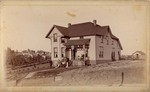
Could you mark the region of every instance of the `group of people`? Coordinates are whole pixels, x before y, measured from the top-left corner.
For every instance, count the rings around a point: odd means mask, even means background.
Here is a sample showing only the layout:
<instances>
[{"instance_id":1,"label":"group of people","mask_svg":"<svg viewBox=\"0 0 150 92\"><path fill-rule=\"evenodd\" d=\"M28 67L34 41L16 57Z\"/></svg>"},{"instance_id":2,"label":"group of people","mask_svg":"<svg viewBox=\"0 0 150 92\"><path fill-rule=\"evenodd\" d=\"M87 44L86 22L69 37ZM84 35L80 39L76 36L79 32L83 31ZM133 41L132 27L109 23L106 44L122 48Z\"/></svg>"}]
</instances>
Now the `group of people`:
<instances>
[{"instance_id":1,"label":"group of people","mask_svg":"<svg viewBox=\"0 0 150 92\"><path fill-rule=\"evenodd\" d=\"M57 61L59 62L55 62L54 65L55 68L62 67L66 67L66 68L72 65L72 61L70 60L68 59L70 58L65 57L60 60Z\"/></svg>"},{"instance_id":2,"label":"group of people","mask_svg":"<svg viewBox=\"0 0 150 92\"><path fill-rule=\"evenodd\" d=\"M57 61L59 62L55 62L54 65L55 68L61 67L65 67L68 68L68 67L73 65L73 62L77 62L75 61L69 60L69 58L65 57L60 60ZM82 55L80 59L81 62L82 60L87 67L88 65L89 67L90 63L89 57L85 57Z\"/></svg>"},{"instance_id":3,"label":"group of people","mask_svg":"<svg viewBox=\"0 0 150 92\"><path fill-rule=\"evenodd\" d=\"M83 53L80 58L80 56L79 55L77 59L83 61L84 61L85 65L89 66L90 64L89 58L86 54L85 57Z\"/></svg>"}]
</instances>

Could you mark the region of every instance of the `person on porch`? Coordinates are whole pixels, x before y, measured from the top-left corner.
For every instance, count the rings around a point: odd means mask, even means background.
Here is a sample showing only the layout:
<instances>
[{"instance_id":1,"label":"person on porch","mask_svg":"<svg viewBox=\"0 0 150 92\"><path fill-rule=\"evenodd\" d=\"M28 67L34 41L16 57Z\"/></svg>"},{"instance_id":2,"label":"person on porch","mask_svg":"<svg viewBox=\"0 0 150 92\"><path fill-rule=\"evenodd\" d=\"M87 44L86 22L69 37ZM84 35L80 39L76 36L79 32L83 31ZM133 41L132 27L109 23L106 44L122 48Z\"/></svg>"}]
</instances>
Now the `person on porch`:
<instances>
[{"instance_id":1,"label":"person on porch","mask_svg":"<svg viewBox=\"0 0 150 92\"><path fill-rule=\"evenodd\" d=\"M81 59L82 60L84 60L84 54L82 54Z\"/></svg>"},{"instance_id":2,"label":"person on porch","mask_svg":"<svg viewBox=\"0 0 150 92\"><path fill-rule=\"evenodd\" d=\"M88 56L86 56L84 62L85 60L85 65L89 66L90 65L90 61Z\"/></svg>"}]
</instances>

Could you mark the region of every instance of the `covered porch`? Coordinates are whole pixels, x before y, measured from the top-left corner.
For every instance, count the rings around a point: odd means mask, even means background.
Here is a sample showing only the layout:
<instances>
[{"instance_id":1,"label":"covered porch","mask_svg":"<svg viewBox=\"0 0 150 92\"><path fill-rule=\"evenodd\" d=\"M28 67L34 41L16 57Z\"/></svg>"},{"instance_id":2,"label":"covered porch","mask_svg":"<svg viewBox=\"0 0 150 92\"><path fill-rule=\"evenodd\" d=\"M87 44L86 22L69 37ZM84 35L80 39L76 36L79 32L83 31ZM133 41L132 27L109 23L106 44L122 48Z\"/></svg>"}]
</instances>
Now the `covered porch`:
<instances>
[{"instance_id":1,"label":"covered porch","mask_svg":"<svg viewBox=\"0 0 150 92\"><path fill-rule=\"evenodd\" d=\"M88 58L89 56L88 55L88 51L89 47L90 39L78 39L76 40L68 40L67 43L64 43L66 49L65 50L65 57L69 58L73 63L73 65L85 65L85 60L90 58Z\"/></svg>"}]
</instances>

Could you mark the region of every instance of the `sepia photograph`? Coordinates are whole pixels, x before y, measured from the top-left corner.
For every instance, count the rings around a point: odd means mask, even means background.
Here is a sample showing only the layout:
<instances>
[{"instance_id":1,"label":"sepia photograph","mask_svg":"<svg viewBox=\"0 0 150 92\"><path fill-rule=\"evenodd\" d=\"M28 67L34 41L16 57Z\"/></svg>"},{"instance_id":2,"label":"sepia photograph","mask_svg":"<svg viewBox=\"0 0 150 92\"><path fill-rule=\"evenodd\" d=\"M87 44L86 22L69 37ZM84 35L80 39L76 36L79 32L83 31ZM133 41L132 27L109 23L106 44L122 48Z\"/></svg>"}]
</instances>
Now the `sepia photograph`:
<instances>
[{"instance_id":1,"label":"sepia photograph","mask_svg":"<svg viewBox=\"0 0 150 92\"><path fill-rule=\"evenodd\" d=\"M148 1L84 1L42 1L38 0L32 1L25 0L21 1L7 1L1 0L1 29L0 34L1 60L1 84L5 91L9 91L13 88L17 89L21 91L26 90L31 86L35 92L39 92L39 88L47 90L52 91L68 89L74 90L75 89L88 91L101 90L104 88L105 90L116 91L121 88L126 90L132 88L142 92L148 92L143 90L149 90L149 31L150 9ZM35 91L38 86L37 91Z\"/></svg>"}]
</instances>

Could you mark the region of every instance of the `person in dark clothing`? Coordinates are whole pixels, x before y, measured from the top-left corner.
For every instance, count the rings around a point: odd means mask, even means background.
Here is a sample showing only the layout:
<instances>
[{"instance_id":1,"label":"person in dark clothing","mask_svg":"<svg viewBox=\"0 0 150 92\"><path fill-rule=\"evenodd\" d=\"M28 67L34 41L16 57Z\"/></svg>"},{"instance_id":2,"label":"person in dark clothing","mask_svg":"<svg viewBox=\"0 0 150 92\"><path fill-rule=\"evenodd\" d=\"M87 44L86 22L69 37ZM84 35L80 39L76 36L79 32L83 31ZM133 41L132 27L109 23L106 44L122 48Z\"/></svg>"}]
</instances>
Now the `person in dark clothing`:
<instances>
[{"instance_id":1,"label":"person in dark clothing","mask_svg":"<svg viewBox=\"0 0 150 92\"><path fill-rule=\"evenodd\" d=\"M86 56L85 59L85 65L89 66L90 64L89 57Z\"/></svg>"}]
</instances>

